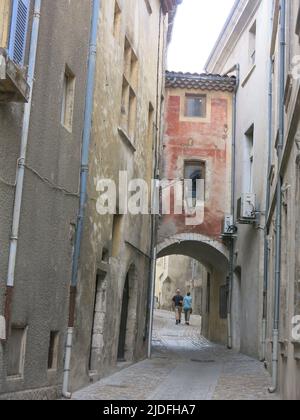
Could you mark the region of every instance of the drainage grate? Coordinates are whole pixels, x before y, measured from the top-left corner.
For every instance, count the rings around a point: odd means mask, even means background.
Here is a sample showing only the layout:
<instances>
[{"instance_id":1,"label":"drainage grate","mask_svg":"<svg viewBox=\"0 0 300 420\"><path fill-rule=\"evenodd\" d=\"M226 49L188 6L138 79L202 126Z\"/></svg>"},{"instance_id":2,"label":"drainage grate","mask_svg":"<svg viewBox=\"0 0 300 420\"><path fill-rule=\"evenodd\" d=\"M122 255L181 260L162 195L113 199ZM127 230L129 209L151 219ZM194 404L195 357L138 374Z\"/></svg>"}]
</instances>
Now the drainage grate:
<instances>
[{"instance_id":1,"label":"drainage grate","mask_svg":"<svg viewBox=\"0 0 300 420\"><path fill-rule=\"evenodd\" d=\"M214 360L203 360L195 359L191 359L191 362L198 363L204 363L202 364L207 363L216 363L216 361Z\"/></svg>"}]
</instances>

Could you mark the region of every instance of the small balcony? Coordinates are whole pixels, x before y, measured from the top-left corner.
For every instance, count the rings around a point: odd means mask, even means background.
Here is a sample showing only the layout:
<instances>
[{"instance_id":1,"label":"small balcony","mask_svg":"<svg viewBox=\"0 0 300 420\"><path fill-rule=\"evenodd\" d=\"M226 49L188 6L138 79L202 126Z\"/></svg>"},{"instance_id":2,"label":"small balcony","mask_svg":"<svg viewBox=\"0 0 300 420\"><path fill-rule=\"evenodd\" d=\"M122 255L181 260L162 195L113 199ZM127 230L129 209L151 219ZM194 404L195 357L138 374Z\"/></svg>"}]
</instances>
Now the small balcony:
<instances>
[{"instance_id":1,"label":"small balcony","mask_svg":"<svg viewBox=\"0 0 300 420\"><path fill-rule=\"evenodd\" d=\"M30 88L28 84L24 73L24 69L22 69L13 62L8 56L7 52L4 48L0 48L0 104L7 103L25 103L29 101Z\"/></svg>"}]
</instances>

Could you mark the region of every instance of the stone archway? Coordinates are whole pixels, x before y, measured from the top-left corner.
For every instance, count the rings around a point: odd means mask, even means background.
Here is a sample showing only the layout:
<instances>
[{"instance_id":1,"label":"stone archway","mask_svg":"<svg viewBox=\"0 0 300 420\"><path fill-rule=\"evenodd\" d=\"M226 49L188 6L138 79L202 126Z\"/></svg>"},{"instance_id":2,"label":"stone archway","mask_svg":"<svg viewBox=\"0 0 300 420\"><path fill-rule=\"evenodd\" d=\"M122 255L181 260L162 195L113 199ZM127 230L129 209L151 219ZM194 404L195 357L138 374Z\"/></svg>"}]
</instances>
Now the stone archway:
<instances>
[{"instance_id":1,"label":"stone archway","mask_svg":"<svg viewBox=\"0 0 300 420\"><path fill-rule=\"evenodd\" d=\"M228 249L220 242L203 235L199 234L185 233L187 234L178 234L166 239L157 245L157 254L158 258L171 255L184 255L195 259L199 261L204 265L209 268L215 267L222 271L228 269L229 255Z\"/></svg>"},{"instance_id":2,"label":"stone archway","mask_svg":"<svg viewBox=\"0 0 300 420\"><path fill-rule=\"evenodd\" d=\"M228 303L226 290L228 285L229 259L229 250L221 242L203 235L186 233L187 234L178 234L166 239L157 245L157 257L160 258L173 255L183 255L194 259L200 262L205 268L209 274L210 282L210 303L201 305L207 308L202 315L202 321L207 327L206 337L212 341L223 344L227 344L228 334L227 313L224 317L225 309ZM203 288L209 289L206 281ZM207 290L203 292L203 296L207 295Z\"/></svg>"}]
</instances>

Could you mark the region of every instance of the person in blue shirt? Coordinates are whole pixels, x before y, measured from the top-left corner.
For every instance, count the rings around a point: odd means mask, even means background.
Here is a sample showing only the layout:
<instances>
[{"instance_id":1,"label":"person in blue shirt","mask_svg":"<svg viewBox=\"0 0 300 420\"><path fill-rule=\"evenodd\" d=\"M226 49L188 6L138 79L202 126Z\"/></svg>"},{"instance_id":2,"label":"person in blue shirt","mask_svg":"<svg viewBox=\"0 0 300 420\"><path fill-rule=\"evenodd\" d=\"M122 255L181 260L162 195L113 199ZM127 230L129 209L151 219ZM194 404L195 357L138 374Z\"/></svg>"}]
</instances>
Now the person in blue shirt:
<instances>
[{"instance_id":1,"label":"person in blue shirt","mask_svg":"<svg viewBox=\"0 0 300 420\"><path fill-rule=\"evenodd\" d=\"M192 312L192 300L191 293L187 293L183 300L183 306L185 317L185 319L186 325L190 325L190 319Z\"/></svg>"}]
</instances>

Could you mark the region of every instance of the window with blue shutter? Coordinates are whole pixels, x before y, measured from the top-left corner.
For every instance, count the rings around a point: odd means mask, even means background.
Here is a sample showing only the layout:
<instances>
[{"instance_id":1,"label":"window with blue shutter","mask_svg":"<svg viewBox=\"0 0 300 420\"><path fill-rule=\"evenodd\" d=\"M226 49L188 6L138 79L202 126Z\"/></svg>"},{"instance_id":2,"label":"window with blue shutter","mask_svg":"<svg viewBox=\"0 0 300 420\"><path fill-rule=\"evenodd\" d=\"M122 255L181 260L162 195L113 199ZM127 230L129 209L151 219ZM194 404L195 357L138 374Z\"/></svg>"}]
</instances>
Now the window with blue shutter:
<instances>
[{"instance_id":1,"label":"window with blue shutter","mask_svg":"<svg viewBox=\"0 0 300 420\"><path fill-rule=\"evenodd\" d=\"M24 64L25 53L27 37L28 26L30 6L30 0L13 0L10 36L9 45L9 55L12 60L18 65L23 66Z\"/></svg>"}]
</instances>

